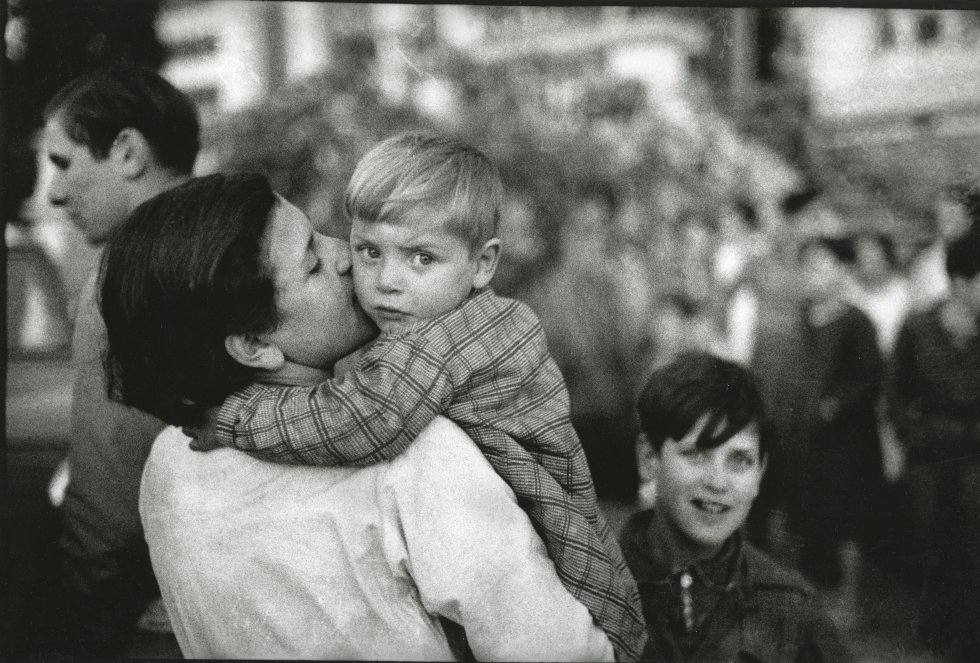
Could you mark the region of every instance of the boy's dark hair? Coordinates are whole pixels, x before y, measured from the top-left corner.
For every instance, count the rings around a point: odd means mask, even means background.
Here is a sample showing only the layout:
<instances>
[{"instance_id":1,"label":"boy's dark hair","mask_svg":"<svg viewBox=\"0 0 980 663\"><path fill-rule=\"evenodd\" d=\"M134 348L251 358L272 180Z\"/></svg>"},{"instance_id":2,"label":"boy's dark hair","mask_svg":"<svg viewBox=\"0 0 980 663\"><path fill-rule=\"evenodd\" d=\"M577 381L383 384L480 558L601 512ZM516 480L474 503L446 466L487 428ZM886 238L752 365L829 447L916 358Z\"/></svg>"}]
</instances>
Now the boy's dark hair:
<instances>
[{"instance_id":1,"label":"boy's dark hair","mask_svg":"<svg viewBox=\"0 0 980 663\"><path fill-rule=\"evenodd\" d=\"M448 137L429 132L415 131L399 134L383 141L370 150L357 164L345 192L345 211L351 220L358 219L367 223L404 223L412 211L422 207L433 214L433 221L442 223L447 230L466 241L472 251L477 250L497 234L502 196L502 185L498 170L486 155L476 148Z\"/></svg>"},{"instance_id":2,"label":"boy's dark hair","mask_svg":"<svg viewBox=\"0 0 980 663\"><path fill-rule=\"evenodd\" d=\"M963 236L951 242L947 248L946 261L946 272L951 279L959 277L969 280L974 278L980 271L980 230L974 228Z\"/></svg>"},{"instance_id":3,"label":"boy's dark hair","mask_svg":"<svg viewBox=\"0 0 980 663\"><path fill-rule=\"evenodd\" d=\"M109 397L148 412L173 425L195 424L206 408L220 404L226 396L252 381L252 370L231 359L224 347L225 336L236 333L258 333L274 329L278 322L274 285L264 258L263 238L276 198L264 175L216 175L194 179L144 202L113 232L102 260L101 310L108 331L108 349L105 359Z\"/></svg>"},{"instance_id":4,"label":"boy's dark hair","mask_svg":"<svg viewBox=\"0 0 980 663\"><path fill-rule=\"evenodd\" d=\"M767 417L763 400L758 385L750 372L737 364L703 352L691 351L681 354L667 365L653 372L641 392L637 406L641 428L658 455L667 439L679 441L687 435L702 416L709 415L708 421L696 442L698 448L708 449L720 446L737 433L752 424L757 425L761 458L767 458L774 449L776 443L773 429Z\"/></svg>"},{"instance_id":5,"label":"boy's dark hair","mask_svg":"<svg viewBox=\"0 0 980 663\"><path fill-rule=\"evenodd\" d=\"M114 64L97 69L73 80L60 89L46 106L44 114L45 122L57 117L66 134L73 140L87 146L93 157L100 160L106 157L112 144L122 129L131 128L138 130L148 142L159 165L184 176L191 173L199 148L199 124L195 108L188 98L155 72L147 68L126 64Z\"/></svg>"}]
</instances>

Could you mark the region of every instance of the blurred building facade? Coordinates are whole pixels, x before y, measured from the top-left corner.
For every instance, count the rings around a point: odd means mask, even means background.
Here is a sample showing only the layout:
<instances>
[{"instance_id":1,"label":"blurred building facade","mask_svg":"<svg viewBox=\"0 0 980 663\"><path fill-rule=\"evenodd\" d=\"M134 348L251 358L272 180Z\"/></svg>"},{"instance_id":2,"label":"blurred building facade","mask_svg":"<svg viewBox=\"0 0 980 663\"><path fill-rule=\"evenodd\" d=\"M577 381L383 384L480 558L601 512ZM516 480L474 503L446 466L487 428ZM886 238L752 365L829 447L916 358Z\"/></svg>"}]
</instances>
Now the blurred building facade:
<instances>
[{"instance_id":1,"label":"blurred building facade","mask_svg":"<svg viewBox=\"0 0 980 663\"><path fill-rule=\"evenodd\" d=\"M833 168L860 186L887 191L890 204L914 214L923 214L938 189L954 181L977 178L980 171L980 12L973 10L950 10L879 8L788 8L756 11L767 16L770 38L759 42L769 49L754 56L768 65L760 68L783 89L793 88L802 96L810 148L824 152Z\"/></svg>"}]
</instances>

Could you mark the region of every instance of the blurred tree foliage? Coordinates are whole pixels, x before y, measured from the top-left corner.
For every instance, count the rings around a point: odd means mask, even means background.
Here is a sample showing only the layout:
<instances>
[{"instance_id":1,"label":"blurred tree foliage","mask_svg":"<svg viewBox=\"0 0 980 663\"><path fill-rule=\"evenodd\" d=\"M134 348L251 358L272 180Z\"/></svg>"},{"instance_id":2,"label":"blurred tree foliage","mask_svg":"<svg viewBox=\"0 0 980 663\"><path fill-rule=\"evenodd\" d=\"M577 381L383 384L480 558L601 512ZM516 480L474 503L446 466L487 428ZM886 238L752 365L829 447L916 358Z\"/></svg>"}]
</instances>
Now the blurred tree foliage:
<instances>
[{"instance_id":1,"label":"blurred tree foliage","mask_svg":"<svg viewBox=\"0 0 980 663\"><path fill-rule=\"evenodd\" d=\"M411 94L397 103L383 95L375 75L376 45L370 33L338 33L331 47L334 56L329 70L274 92L263 102L223 121L213 136L221 169L262 169L285 196L305 207L313 220L328 232L344 235L348 227L341 208L342 192L357 160L375 142L401 129L428 127L451 133L484 149L499 166L508 195L529 208L533 234L539 238L544 251L535 257L534 271L540 274L557 259L560 234L586 190L600 186L612 191L618 206L629 207L643 240L667 237L681 220L695 214L713 223L713 217L735 201L775 195L759 184L760 148L749 149L743 137L712 107L703 83L695 79L679 99L648 99L644 86L636 81L608 76L597 53L586 53L573 57L535 55L494 62L482 61L435 38L431 31L420 31L402 44L412 64L410 91L428 84L439 88L448 106L442 113L427 113Z\"/></svg>"},{"instance_id":2,"label":"blurred tree foliage","mask_svg":"<svg viewBox=\"0 0 980 663\"><path fill-rule=\"evenodd\" d=\"M263 102L227 118L214 129L210 140L216 146L221 170L258 170L268 175L277 191L289 199L305 207L312 220L328 233L345 236L348 227L342 212L342 193L357 161L377 140L401 129L428 125L411 105L390 103L384 98L374 80L371 69L375 56L374 41L366 33L338 35L333 47L336 57L331 68L319 74L278 90Z\"/></svg>"}]
</instances>

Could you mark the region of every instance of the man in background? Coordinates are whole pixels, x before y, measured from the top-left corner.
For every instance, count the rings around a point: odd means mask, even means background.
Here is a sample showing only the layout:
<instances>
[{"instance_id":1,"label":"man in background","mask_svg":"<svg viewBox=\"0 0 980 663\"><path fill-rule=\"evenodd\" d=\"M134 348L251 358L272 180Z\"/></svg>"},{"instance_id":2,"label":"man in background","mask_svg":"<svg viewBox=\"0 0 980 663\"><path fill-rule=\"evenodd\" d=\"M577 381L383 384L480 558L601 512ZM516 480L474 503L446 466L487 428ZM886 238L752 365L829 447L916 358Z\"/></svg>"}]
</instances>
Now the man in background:
<instances>
[{"instance_id":1,"label":"man in background","mask_svg":"<svg viewBox=\"0 0 980 663\"><path fill-rule=\"evenodd\" d=\"M149 414L108 401L102 361L106 334L96 298L97 273L91 274L81 294L73 341L74 384L68 464L70 477L63 501L63 529L61 538L62 580L66 594L63 645L69 653L85 657L124 655L141 614L159 593L149 560L138 513L138 494L142 470L152 442L165 425ZM46 193L50 204L60 207L93 245L102 245L111 233L140 203L189 179L199 147L199 123L192 102L152 70L126 65L113 65L76 78L56 93L45 109L42 150L52 172Z\"/></svg>"}]
</instances>

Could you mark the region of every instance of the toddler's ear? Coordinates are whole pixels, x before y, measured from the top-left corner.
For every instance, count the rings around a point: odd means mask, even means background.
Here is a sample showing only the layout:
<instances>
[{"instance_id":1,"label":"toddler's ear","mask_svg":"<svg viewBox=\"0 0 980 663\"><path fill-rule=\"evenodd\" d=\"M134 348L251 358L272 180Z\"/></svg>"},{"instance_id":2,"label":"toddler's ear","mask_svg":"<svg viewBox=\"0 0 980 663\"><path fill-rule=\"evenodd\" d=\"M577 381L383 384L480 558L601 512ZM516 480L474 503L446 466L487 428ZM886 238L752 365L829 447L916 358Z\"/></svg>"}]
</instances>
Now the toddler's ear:
<instances>
[{"instance_id":1,"label":"toddler's ear","mask_svg":"<svg viewBox=\"0 0 980 663\"><path fill-rule=\"evenodd\" d=\"M486 242L480 251L478 258L477 272L474 276L474 288L482 288L488 285L494 274L499 260L500 250L500 242L498 238L493 238Z\"/></svg>"},{"instance_id":2,"label":"toddler's ear","mask_svg":"<svg viewBox=\"0 0 980 663\"><path fill-rule=\"evenodd\" d=\"M284 354L277 346L267 343L250 334L236 334L227 336L225 340L225 347L230 356L239 363L248 367L270 371L279 370L285 362Z\"/></svg>"}]
</instances>

